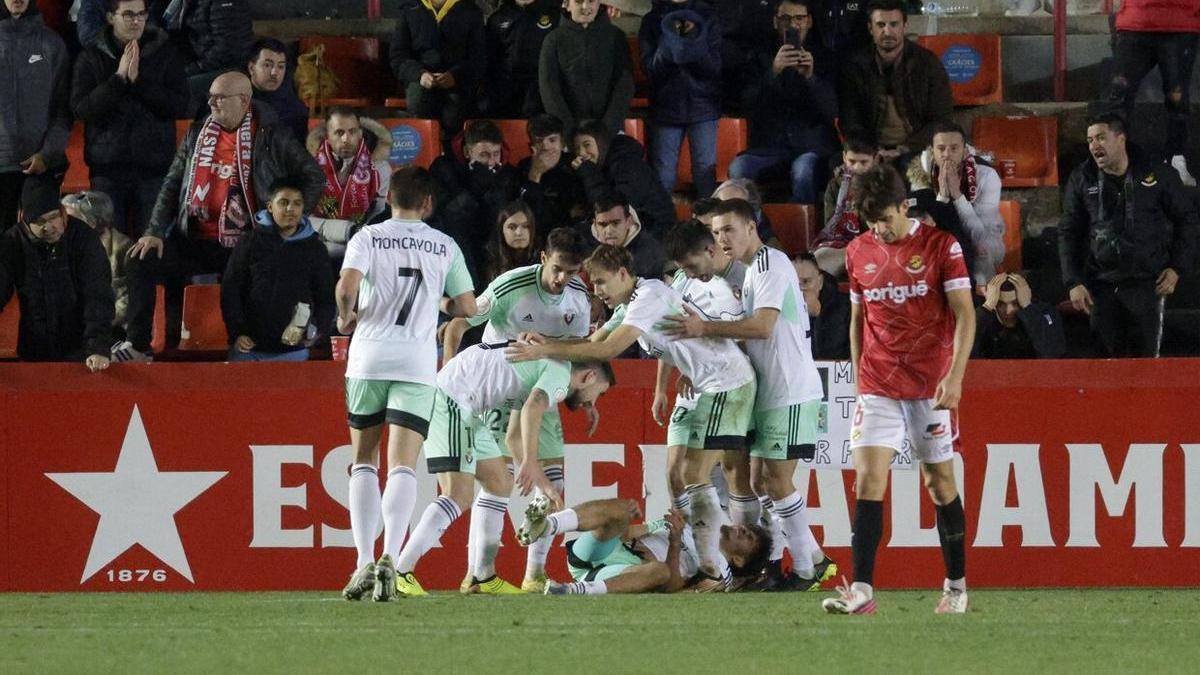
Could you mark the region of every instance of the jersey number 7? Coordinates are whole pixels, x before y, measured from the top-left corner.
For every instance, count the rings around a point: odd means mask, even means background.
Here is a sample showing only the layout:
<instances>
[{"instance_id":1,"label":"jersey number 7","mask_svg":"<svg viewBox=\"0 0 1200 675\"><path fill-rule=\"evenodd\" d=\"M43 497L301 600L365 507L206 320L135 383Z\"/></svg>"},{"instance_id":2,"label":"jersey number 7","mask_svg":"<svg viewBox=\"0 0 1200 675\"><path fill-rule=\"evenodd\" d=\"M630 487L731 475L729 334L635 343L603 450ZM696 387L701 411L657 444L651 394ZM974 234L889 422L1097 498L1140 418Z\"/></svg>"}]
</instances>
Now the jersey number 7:
<instances>
[{"instance_id":1,"label":"jersey number 7","mask_svg":"<svg viewBox=\"0 0 1200 675\"><path fill-rule=\"evenodd\" d=\"M418 292L423 282L423 275L421 270L417 268L403 267L398 269L398 276L401 278L407 278L411 279L408 292L400 309L395 325L400 326L405 325L408 319L415 301Z\"/></svg>"}]
</instances>

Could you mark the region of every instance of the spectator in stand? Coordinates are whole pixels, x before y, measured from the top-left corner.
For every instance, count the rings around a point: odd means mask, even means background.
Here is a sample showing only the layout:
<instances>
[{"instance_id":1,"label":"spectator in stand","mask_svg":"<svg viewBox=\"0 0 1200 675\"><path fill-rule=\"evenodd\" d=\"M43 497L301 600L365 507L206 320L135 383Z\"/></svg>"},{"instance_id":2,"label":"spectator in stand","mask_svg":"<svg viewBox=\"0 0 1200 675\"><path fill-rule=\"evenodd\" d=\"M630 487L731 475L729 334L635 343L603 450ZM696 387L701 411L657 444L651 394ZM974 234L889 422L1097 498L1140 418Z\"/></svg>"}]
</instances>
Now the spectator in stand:
<instances>
[{"instance_id":1,"label":"spectator in stand","mask_svg":"<svg viewBox=\"0 0 1200 675\"><path fill-rule=\"evenodd\" d=\"M949 118L953 110L952 94L945 69L936 55L905 38L907 19L906 3L902 0L870 0L867 11L873 44L854 53L844 62L839 75L839 101L840 129L844 135L874 138L879 145L881 159L897 161L901 172L912 155L929 146L936 122Z\"/></svg>"},{"instance_id":2,"label":"spectator in stand","mask_svg":"<svg viewBox=\"0 0 1200 675\"><path fill-rule=\"evenodd\" d=\"M658 0L642 21L639 35L642 66L650 82L650 113L652 123L650 157L663 189L674 192L680 151L686 134L690 148L693 179L697 195L709 195L716 188L716 165L717 133L721 99L720 27L707 0Z\"/></svg>"},{"instance_id":3,"label":"spectator in stand","mask_svg":"<svg viewBox=\"0 0 1200 675\"><path fill-rule=\"evenodd\" d=\"M487 82L488 114L497 118L529 118L543 111L538 79L539 58L544 40L558 25L562 16L560 0L502 0L487 20L486 27L488 50L488 73Z\"/></svg>"},{"instance_id":4,"label":"spectator in stand","mask_svg":"<svg viewBox=\"0 0 1200 675\"><path fill-rule=\"evenodd\" d=\"M400 9L391 43L390 62L393 73L404 84L409 114L415 117L438 120L448 138L458 133L466 119L474 113L474 106L487 66L487 53L482 12L474 3L460 0L423 0L404 4Z\"/></svg>"},{"instance_id":5,"label":"spectator in stand","mask_svg":"<svg viewBox=\"0 0 1200 675\"><path fill-rule=\"evenodd\" d=\"M974 358L1009 359L1061 358L1067 349L1061 319L1055 307L1046 303L1033 301L1031 287L1021 275L1000 273L994 276L986 285L984 303L976 309L977 324L975 344L972 354Z\"/></svg>"},{"instance_id":6,"label":"spectator in stand","mask_svg":"<svg viewBox=\"0 0 1200 675\"><path fill-rule=\"evenodd\" d=\"M909 167L908 178L911 183L911 188L909 194L907 215L908 219L916 219L933 228L944 230L953 236L963 250L963 261L968 270L975 269L975 248L971 238L963 226L955 209L951 204L938 201L936 192L927 181L929 176L922 171L917 163L911 163Z\"/></svg>"},{"instance_id":7,"label":"spectator in stand","mask_svg":"<svg viewBox=\"0 0 1200 675\"><path fill-rule=\"evenodd\" d=\"M471 278L478 284L480 292L487 285L484 276L485 247L494 226L499 210L517 196L519 181L516 169L502 162L503 135L491 120L477 120L465 130L463 150L465 157L461 158L445 155L436 159L429 170L437 184L435 217L440 223L439 229L455 239L461 249Z\"/></svg>"},{"instance_id":8,"label":"spectator in stand","mask_svg":"<svg viewBox=\"0 0 1200 675\"><path fill-rule=\"evenodd\" d=\"M285 176L272 184L268 206L256 214L257 226L243 238L231 254L221 287L221 308L230 343L228 361L303 361L309 359L308 347L317 336L329 334L336 311L334 303L334 279L327 255L304 211L304 181Z\"/></svg>"},{"instance_id":9,"label":"spectator in stand","mask_svg":"<svg viewBox=\"0 0 1200 675\"><path fill-rule=\"evenodd\" d=\"M1190 108L1191 75L1196 59L1196 48L1200 41L1200 4L1194 0L1123 0L1116 17L1113 39L1114 72L1108 96L1109 102L1120 109L1127 120L1133 120L1133 108L1141 81L1157 65L1161 77L1164 100L1167 111L1166 155L1186 186L1196 186L1196 180L1189 171L1183 151L1187 146L1187 125Z\"/></svg>"},{"instance_id":10,"label":"spectator in stand","mask_svg":"<svg viewBox=\"0 0 1200 675\"><path fill-rule=\"evenodd\" d=\"M770 222L762 208L763 202L761 192L754 180L747 178L732 178L720 184L711 197L721 201L740 199L749 203L754 210L757 229L760 239L769 245L778 248L779 244Z\"/></svg>"},{"instance_id":11,"label":"spectator in stand","mask_svg":"<svg viewBox=\"0 0 1200 675\"><path fill-rule=\"evenodd\" d=\"M599 0L563 0L569 16L547 37L541 52L538 73L540 95L546 111L562 120L568 131L573 132L582 120L599 119L613 135L621 130L629 111L634 91L631 56L625 34L607 21L598 21Z\"/></svg>"},{"instance_id":12,"label":"spectator in stand","mask_svg":"<svg viewBox=\"0 0 1200 675\"><path fill-rule=\"evenodd\" d=\"M774 0L714 0L713 4L722 33L721 50L722 78L722 110L743 116L746 112L743 98L754 53L763 44L771 40L774 32L771 27L771 18L774 14Z\"/></svg>"},{"instance_id":13,"label":"spectator in stand","mask_svg":"<svg viewBox=\"0 0 1200 675\"><path fill-rule=\"evenodd\" d=\"M178 36L190 49L190 54L185 57L185 73L188 77L190 100L187 108L189 115L197 113L204 104L212 81L223 72L242 69L249 59L254 39L251 14L248 0L168 0L163 13L163 24L170 33Z\"/></svg>"},{"instance_id":14,"label":"spectator in stand","mask_svg":"<svg viewBox=\"0 0 1200 675\"><path fill-rule=\"evenodd\" d=\"M487 246L486 284L490 282L503 273L515 268L536 264L541 247L537 235L538 225L533 211L523 200L515 200L499 210L494 233Z\"/></svg>"},{"instance_id":15,"label":"spectator in stand","mask_svg":"<svg viewBox=\"0 0 1200 675\"><path fill-rule=\"evenodd\" d=\"M1200 223L1194 203L1185 192L1177 173L1129 150L1124 120L1111 112L1092 119L1086 131L1090 158L1072 172L1064 192L1063 212L1059 222L1059 250L1064 283L1074 308L1090 315L1092 328L1108 357L1157 357L1160 344L1165 297L1174 293L1179 278L1191 270L1196 253L1197 229Z\"/></svg>"},{"instance_id":16,"label":"spectator in stand","mask_svg":"<svg viewBox=\"0 0 1200 675\"><path fill-rule=\"evenodd\" d=\"M861 138L849 137L843 142L842 164L837 168L824 193L824 206L825 224L814 240L812 252L819 268L836 278L843 278L845 274L845 247L855 238L865 230L853 205L853 196L850 189L854 178L863 175L878 163L877 147L874 142Z\"/></svg>"},{"instance_id":17,"label":"spectator in stand","mask_svg":"<svg viewBox=\"0 0 1200 675\"><path fill-rule=\"evenodd\" d=\"M86 191L64 197L61 201L67 216L83 222L95 231L105 252L109 266L114 299L113 335L124 340L128 303L128 252L133 243L131 239L112 227L114 212L113 202L105 193L97 191Z\"/></svg>"},{"instance_id":18,"label":"spectator in stand","mask_svg":"<svg viewBox=\"0 0 1200 675\"><path fill-rule=\"evenodd\" d=\"M163 29L147 23L146 0L109 0L108 23L91 47L81 54L75 64L71 98L72 109L85 126L84 156L89 169L92 189L108 195L113 206L113 226L124 235L140 236L147 225L165 174L170 166L176 146L176 119L186 117L187 84L182 61Z\"/></svg>"},{"instance_id":19,"label":"spectator in stand","mask_svg":"<svg viewBox=\"0 0 1200 675\"><path fill-rule=\"evenodd\" d=\"M587 211L585 191L582 181L571 166L572 158L565 151L565 128L561 121L549 114L540 114L531 118L527 124L531 155L520 162L517 169L521 179L520 196L534 212L539 229L544 232L560 227L571 226L585 217Z\"/></svg>"},{"instance_id":20,"label":"spectator in stand","mask_svg":"<svg viewBox=\"0 0 1200 675\"><path fill-rule=\"evenodd\" d=\"M25 361L82 361L94 372L108 367L114 308L114 299L108 263L96 233L79 221L67 217L60 204L57 189L50 185L29 180L22 189L21 223L0 235L0 311L16 291L20 310L17 349L18 357Z\"/></svg>"},{"instance_id":21,"label":"spectator in stand","mask_svg":"<svg viewBox=\"0 0 1200 675\"><path fill-rule=\"evenodd\" d=\"M308 133L309 110L296 93L292 77L288 77L288 61L285 44L271 37L257 40L252 47L246 68L254 90L252 99L271 108L277 116L280 125L292 131L298 141L304 142Z\"/></svg>"},{"instance_id":22,"label":"spectator in stand","mask_svg":"<svg viewBox=\"0 0 1200 675\"><path fill-rule=\"evenodd\" d=\"M77 15L75 17L77 38L81 48L85 50L95 44L108 24L106 17L110 10L109 0L76 0ZM162 28L161 17L167 0L148 0L146 9L150 11L146 23Z\"/></svg>"},{"instance_id":23,"label":"spectator in stand","mask_svg":"<svg viewBox=\"0 0 1200 675\"><path fill-rule=\"evenodd\" d=\"M952 206L963 229L969 238L974 255L973 280L978 285L984 285L991 279L1005 255L1004 236L1005 225L1000 213L1001 180L997 172L978 157L973 147L967 144L963 129L953 122L943 121L935 125L932 143L909 168L909 176L924 174L917 182L928 185L934 190L938 203Z\"/></svg>"},{"instance_id":24,"label":"spectator in stand","mask_svg":"<svg viewBox=\"0 0 1200 675\"><path fill-rule=\"evenodd\" d=\"M306 139L306 148L315 158L324 175L324 189L309 220L333 259L339 260L344 256L346 244L357 229L390 212L387 202L387 193L391 171L389 159L393 139L388 130L375 120L359 116L352 108L332 107L327 113L323 124L313 128Z\"/></svg>"},{"instance_id":25,"label":"spectator in stand","mask_svg":"<svg viewBox=\"0 0 1200 675\"><path fill-rule=\"evenodd\" d=\"M620 197L614 195L600 197L593 205L594 217L590 229L591 238L590 247L592 249L601 244L623 247L629 251L633 259L634 270L638 276L651 279L662 279L666 265L665 253L658 240L644 229L633 217L629 203Z\"/></svg>"},{"instance_id":26,"label":"spectator in stand","mask_svg":"<svg viewBox=\"0 0 1200 675\"><path fill-rule=\"evenodd\" d=\"M66 171L66 150L71 126L69 93L70 79L70 59L62 39L44 24L32 0L3 0L9 16L0 21L0 51L7 70L0 91L0 145L0 232L16 223L23 186L27 180L45 184L47 189L58 190Z\"/></svg>"},{"instance_id":27,"label":"spectator in stand","mask_svg":"<svg viewBox=\"0 0 1200 675\"><path fill-rule=\"evenodd\" d=\"M866 12L867 0L821 0L814 6L815 30L826 50L834 55L836 64L840 64L851 54L869 46L872 41Z\"/></svg>"},{"instance_id":28,"label":"spectator in stand","mask_svg":"<svg viewBox=\"0 0 1200 675\"><path fill-rule=\"evenodd\" d=\"M820 360L845 360L850 358L849 339L850 303L848 294L841 293L836 278L819 268L816 259L811 253L803 252L793 259L810 321L813 358Z\"/></svg>"},{"instance_id":29,"label":"spectator in stand","mask_svg":"<svg viewBox=\"0 0 1200 675\"><path fill-rule=\"evenodd\" d=\"M634 139L624 134L614 135L605 123L595 120L586 120L578 125L573 142L575 155L572 166L582 181L588 201L593 204L603 197L615 194L630 204L635 211L635 218L646 230L658 236L674 225L675 213L671 198L645 160L644 147Z\"/></svg>"},{"instance_id":30,"label":"spectator in stand","mask_svg":"<svg viewBox=\"0 0 1200 675\"><path fill-rule=\"evenodd\" d=\"M231 251L250 228L258 205L270 202L269 188L283 176L302 176L306 212L314 208L324 187L324 176L319 166L287 129L277 126L272 112L252 104L250 79L241 72L227 72L217 77L209 87L209 116L194 121L178 148L159 195L147 231L130 250L131 259L128 340L113 348L118 360L150 360L151 324L155 308L155 284L167 281L178 289L190 275L221 273L226 269Z\"/></svg>"},{"instance_id":31,"label":"spectator in stand","mask_svg":"<svg viewBox=\"0 0 1200 675\"><path fill-rule=\"evenodd\" d=\"M729 167L730 177L753 179L760 182L769 174L786 171L790 178L790 202L815 204L828 160L837 150L837 133L834 122L837 115L837 98L834 82L834 62L811 30L813 16L810 9L810 0L783 0L777 7L775 18L776 39L756 52L750 90L750 149L740 154Z\"/></svg>"}]
</instances>

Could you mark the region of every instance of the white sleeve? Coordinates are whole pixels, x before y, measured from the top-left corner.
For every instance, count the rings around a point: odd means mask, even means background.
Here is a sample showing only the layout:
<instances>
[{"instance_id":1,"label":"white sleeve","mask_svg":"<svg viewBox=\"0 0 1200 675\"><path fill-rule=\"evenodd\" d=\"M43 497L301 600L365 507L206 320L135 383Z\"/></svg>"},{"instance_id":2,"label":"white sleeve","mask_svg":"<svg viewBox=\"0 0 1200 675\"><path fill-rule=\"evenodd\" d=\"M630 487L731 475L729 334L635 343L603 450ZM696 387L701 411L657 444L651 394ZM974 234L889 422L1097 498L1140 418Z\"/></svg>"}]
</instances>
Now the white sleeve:
<instances>
[{"instance_id":1,"label":"white sleeve","mask_svg":"<svg viewBox=\"0 0 1200 675\"><path fill-rule=\"evenodd\" d=\"M789 286L788 273L795 279L794 269L789 265L779 265L780 257L772 256L773 259L769 259L768 270L756 275L753 282L754 304L755 310L766 308L771 308L782 311Z\"/></svg>"},{"instance_id":2,"label":"white sleeve","mask_svg":"<svg viewBox=\"0 0 1200 675\"><path fill-rule=\"evenodd\" d=\"M342 270L353 269L360 271L365 275L370 271L371 251L369 243L370 233L365 231L360 231L357 236L352 237L348 243L343 263Z\"/></svg>"},{"instance_id":3,"label":"white sleeve","mask_svg":"<svg viewBox=\"0 0 1200 675\"><path fill-rule=\"evenodd\" d=\"M655 325L662 321L668 309L653 295L643 288L634 300L627 305L622 324L632 326L647 334L652 332Z\"/></svg>"}]
</instances>

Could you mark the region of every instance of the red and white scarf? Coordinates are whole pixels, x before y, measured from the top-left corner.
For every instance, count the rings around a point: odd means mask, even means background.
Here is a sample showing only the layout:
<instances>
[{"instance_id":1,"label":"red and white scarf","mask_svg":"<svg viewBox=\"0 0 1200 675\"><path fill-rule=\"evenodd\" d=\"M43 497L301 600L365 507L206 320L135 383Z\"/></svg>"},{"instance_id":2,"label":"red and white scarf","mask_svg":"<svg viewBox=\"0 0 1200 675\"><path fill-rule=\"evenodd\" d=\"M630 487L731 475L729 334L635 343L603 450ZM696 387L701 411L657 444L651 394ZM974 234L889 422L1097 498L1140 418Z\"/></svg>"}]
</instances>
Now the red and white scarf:
<instances>
[{"instance_id":1,"label":"red and white scarf","mask_svg":"<svg viewBox=\"0 0 1200 675\"><path fill-rule=\"evenodd\" d=\"M825 226L813 242L813 248L820 248L829 247L838 249L843 248L862 232L861 222L857 213L852 205L853 199L850 188L854 176L843 168L840 172L840 183L834 212L829 217Z\"/></svg>"},{"instance_id":2,"label":"red and white scarf","mask_svg":"<svg viewBox=\"0 0 1200 675\"><path fill-rule=\"evenodd\" d=\"M962 164L962 184L961 188L962 194L966 197L969 202L973 203L977 197L978 191L976 158L973 152L967 152ZM940 170L940 166L936 162L930 161L931 167L930 173L932 186L937 189Z\"/></svg>"},{"instance_id":3,"label":"red and white scarf","mask_svg":"<svg viewBox=\"0 0 1200 675\"><path fill-rule=\"evenodd\" d=\"M235 247L244 232L250 225L252 214L256 211L251 168L253 143L256 127L252 112L248 112L236 132L233 158L217 158L216 153L223 128L210 116L205 122L198 135L185 187L189 196L187 205L188 217L201 222L212 222L205 208L212 190L217 190L216 195L224 205L217 217L217 241L224 247ZM233 159L234 170L230 176L222 176L217 173L218 167L224 165L217 159Z\"/></svg>"},{"instance_id":4,"label":"red and white scarf","mask_svg":"<svg viewBox=\"0 0 1200 675\"><path fill-rule=\"evenodd\" d=\"M370 152L365 141L361 141L354 157L351 161L351 167L344 186L339 181L337 162L328 140L322 142L317 157L317 161L325 176L325 187L316 210L316 215L325 218L334 218L361 222L370 211L380 187L380 178L373 165Z\"/></svg>"}]
</instances>

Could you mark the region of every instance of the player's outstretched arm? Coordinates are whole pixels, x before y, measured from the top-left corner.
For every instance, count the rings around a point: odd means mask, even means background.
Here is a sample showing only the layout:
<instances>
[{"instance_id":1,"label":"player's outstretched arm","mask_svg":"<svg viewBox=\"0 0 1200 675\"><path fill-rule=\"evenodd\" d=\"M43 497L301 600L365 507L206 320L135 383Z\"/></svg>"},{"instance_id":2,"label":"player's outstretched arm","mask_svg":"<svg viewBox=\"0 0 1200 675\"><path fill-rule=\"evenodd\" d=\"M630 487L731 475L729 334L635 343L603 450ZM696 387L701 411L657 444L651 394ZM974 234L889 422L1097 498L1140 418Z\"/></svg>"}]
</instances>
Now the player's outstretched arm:
<instances>
[{"instance_id":1,"label":"player's outstretched arm","mask_svg":"<svg viewBox=\"0 0 1200 675\"><path fill-rule=\"evenodd\" d=\"M578 362L595 361L608 361L618 356L638 340L641 334L641 330L629 325L622 324L602 341L572 342L568 341L550 340L540 344L514 343L505 350L509 361L528 361L548 358Z\"/></svg>"},{"instance_id":2,"label":"player's outstretched arm","mask_svg":"<svg viewBox=\"0 0 1200 675\"><path fill-rule=\"evenodd\" d=\"M470 326L466 319L461 317L454 317L446 325L443 336L443 363L447 362L453 358L459 350L463 336L469 330Z\"/></svg>"},{"instance_id":3,"label":"player's outstretched arm","mask_svg":"<svg viewBox=\"0 0 1200 675\"><path fill-rule=\"evenodd\" d=\"M697 313L685 305L682 315L671 315L663 317L665 327L663 333L674 338L720 337L735 339L766 339L770 337L780 312L773 308L761 308L756 310L752 316L743 319L727 321L706 321Z\"/></svg>"},{"instance_id":4,"label":"player's outstretched arm","mask_svg":"<svg viewBox=\"0 0 1200 675\"><path fill-rule=\"evenodd\" d=\"M352 333L357 319L355 309L360 288L363 277L363 273L359 269L347 268L342 271L335 289L335 299L337 307L337 321L339 333L347 334Z\"/></svg>"},{"instance_id":5,"label":"player's outstretched arm","mask_svg":"<svg viewBox=\"0 0 1200 675\"><path fill-rule=\"evenodd\" d=\"M668 416L667 392L669 381L673 368L666 360L658 359L655 389L651 410L654 421L660 426L665 426Z\"/></svg>"},{"instance_id":6,"label":"player's outstretched arm","mask_svg":"<svg viewBox=\"0 0 1200 675\"><path fill-rule=\"evenodd\" d=\"M948 305L955 317L955 327L952 359L950 369L938 386L935 396L935 409L953 409L958 406L962 395L962 384L970 354L974 344L975 334L975 312L970 289L955 289L946 292Z\"/></svg>"},{"instance_id":7,"label":"player's outstretched arm","mask_svg":"<svg viewBox=\"0 0 1200 675\"><path fill-rule=\"evenodd\" d=\"M476 299L473 291L468 291L450 298L443 298L441 310L445 313L452 317L460 318L471 317L477 313L477 308Z\"/></svg>"}]
</instances>

